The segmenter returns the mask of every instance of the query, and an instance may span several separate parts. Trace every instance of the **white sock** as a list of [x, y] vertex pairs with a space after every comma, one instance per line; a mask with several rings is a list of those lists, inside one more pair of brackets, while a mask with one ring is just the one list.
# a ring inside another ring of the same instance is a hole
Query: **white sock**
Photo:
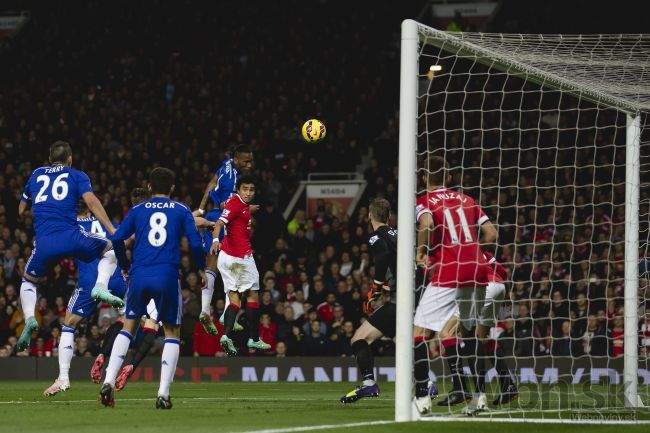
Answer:
[[64, 325], [63, 327], [59, 344], [59, 353], [58, 357], [59, 365], [59, 375], [58, 379], [61, 380], [69, 381], [69, 373], [72, 357], [73, 359], [74, 337], [75, 329]]
[[201, 296], [202, 312], [209, 314], [210, 312], [210, 304], [211, 304], [214, 291], [214, 287], [216, 275], [213, 271], [206, 271], [207, 285], [206, 287], [202, 288]]
[[98, 275], [97, 280], [95, 286], [103, 289], [107, 289], [109, 280], [115, 271], [117, 264], [117, 260], [115, 254], [113, 250], [108, 250], [102, 257], [98, 264]]
[[25, 320], [25, 324], [30, 319], [34, 317], [35, 313], [35, 308], [37, 300], [37, 289], [35, 284], [30, 281], [23, 279], [21, 284], [20, 291], [20, 298], [24, 316]]
[[133, 336], [127, 331], [121, 330], [115, 339], [106, 371], [106, 376], [104, 382], [114, 386], [116, 378], [122, 365], [128, 351]]
[[376, 384], [375, 380], [367, 379], [365, 381], [364, 379], [362, 384], [365, 386], [371, 386]]
[[174, 377], [179, 356], [180, 347], [179, 346], [180, 342], [179, 339], [173, 338], [166, 338], [161, 360], [161, 370], [160, 385], [158, 393], [158, 397], [169, 397], [169, 389]]

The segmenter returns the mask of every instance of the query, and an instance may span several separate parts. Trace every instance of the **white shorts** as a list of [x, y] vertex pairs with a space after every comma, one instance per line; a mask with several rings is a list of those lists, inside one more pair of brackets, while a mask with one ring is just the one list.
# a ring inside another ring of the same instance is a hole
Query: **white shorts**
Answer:
[[436, 332], [439, 332], [455, 314], [457, 308], [456, 303], [456, 293], [457, 289], [451, 288], [437, 287], [429, 284], [425, 290], [415, 312], [414, 325], [423, 328]]
[[486, 287], [465, 287], [456, 289], [456, 301], [458, 308], [455, 314], [460, 324], [468, 331], [477, 325], [478, 318], [478, 312], [482, 312], [486, 294]]
[[224, 285], [224, 290], [227, 294], [228, 291], [244, 292], [250, 290], [258, 291], [260, 287], [259, 284], [259, 274], [253, 256], [248, 256], [244, 258], [240, 258], [229, 255], [223, 251], [219, 252], [217, 266], [222, 278]]
[[491, 327], [495, 326], [498, 313], [505, 295], [505, 284], [500, 282], [489, 282], [486, 288], [485, 300], [482, 308], [479, 313], [478, 323], [484, 326]]

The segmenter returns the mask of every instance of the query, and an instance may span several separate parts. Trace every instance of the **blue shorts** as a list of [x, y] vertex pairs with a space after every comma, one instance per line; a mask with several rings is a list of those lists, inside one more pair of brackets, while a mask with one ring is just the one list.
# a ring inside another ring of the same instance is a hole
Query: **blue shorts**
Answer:
[[149, 268], [136, 271], [131, 275], [126, 299], [126, 319], [138, 319], [148, 314], [147, 307], [149, 301], [153, 298], [158, 314], [157, 321], [173, 325], [180, 325], [182, 321], [182, 306], [181, 289], [178, 268], [162, 267], [156, 268]]
[[[93, 314], [97, 308], [98, 302], [91, 298], [91, 293], [96, 281], [96, 274], [94, 278], [83, 278], [78, 281], [78, 285], [70, 299], [68, 305], [68, 311], [78, 316], [86, 318]], [[127, 286], [124, 278], [120, 275], [113, 275], [109, 281], [108, 289], [113, 295], [124, 299], [127, 291]]]
[[107, 240], [96, 235], [84, 231], [80, 229], [72, 229], [49, 235], [37, 237], [34, 242], [34, 248], [26, 266], [25, 272], [31, 276], [39, 278], [45, 276], [53, 264], [62, 258], [73, 257], [85, 262], [90, 262], [101, 257], [103, 251], [108, 244]]
[[[202, 234], [204, 251], [207, 255], [209, 252], [213, 241], [212, 230], [208, 229], [203, 229]], [[221, 215], [223, 211], [216, 209], [212, 209], [208, 211], [205, 217], [208, 221], [216, 222]], [[225, 231], [222, 227], [219, 237], [220, 242], [222, 242], [225, 235]]]

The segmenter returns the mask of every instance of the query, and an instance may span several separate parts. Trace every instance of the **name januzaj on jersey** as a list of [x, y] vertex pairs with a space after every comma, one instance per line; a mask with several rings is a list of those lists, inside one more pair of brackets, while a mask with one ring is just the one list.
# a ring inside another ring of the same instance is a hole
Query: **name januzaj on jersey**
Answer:
[[159, 209], [166, 208], [174, 208], [175, 203], [169, 202], [163, 202], [165, 203], [157, 202], [146, 202], [144, 205], [145, 208], [155, 208]]
[[429, 200], [433, 205], [437, 204], [440, 200], [447, 199], [455, 199], [459, 200], [464, 203], [465, 201], [466, 203], [467, 198], [462, 196], [460, 193], [450, 192], [452, 193], [436, 193], [435, 197], [430, 197]]

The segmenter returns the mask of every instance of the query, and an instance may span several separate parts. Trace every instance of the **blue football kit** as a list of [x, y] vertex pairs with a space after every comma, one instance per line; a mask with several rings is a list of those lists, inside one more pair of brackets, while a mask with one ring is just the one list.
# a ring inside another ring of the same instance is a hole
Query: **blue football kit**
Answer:
[[[236, 191], [236, 182], [238, 173], [232, 158], [224, 160], [215, 175], [217, 176], [217, 184], [215, 188], [209, 192], [209, 198], [214, 206], [207, 213], [205, 217], [208, 221], [215, 222], [218, 220], [222, 213], [221, 205], [231, 197]], [[203, 230], [203, 240], [206, 254], [209, 251], [213, 239], [211, 230]], [[222, 230], [219, 237], [221, 242], [223, 240], [224, 230]]]
[[[129, 212], [112, 238], [118, 262], [123, 269], [129, 269], [129, 284], [126, 301], [126, 318], [135, 320], [146, 314], [149, 301], [154, 300], [158, 314], [158, 320], [165, 323], [177, 325], [181, 323], [182, 315], [182, 304], [179, 274], [180, 256], [179, 246], [182, 237], [187, 236], [195, 264], [203, 271], [205, 267], [205, 257], [201, 237], [196, 228], [192, 214], [187, 207], [166, 197], [154, 197], [133, 207]], [[133, 264], [128, 263], [124, 241], [135, 233], [135, 244], [133, 250]]]
[[[86, 263], [79, 260], [75, 260], [78, 270], [78, 284], [69, 301], [68, 306], [68, 310], [76, 315], [86, 318], [94, 313], [100, 301], [95, 300], [90, 296], [98, 275], [98, 268], [99, 258], [93, 261]], [[92, 237], [107, 238], [107, 232], [100, 222], [93, 216], [90, 217], [77, 219], [78, 226]], [[115, 296], [124, 299], [127, 290], [126, 283], [118, 266], [110, 279], [108, 285], [108, 291]], [[114, 223], [115, 228], [119, 227]]]
[[52, 265], [59, 260], [66, 257], [73, 257], [83, 262], [91, 262], [101, 257], [103, 251], [107, 245], [107, 239], [93, 236], [81, 229], [77, 223], [78, 203], [84, 193], [93, 191], [88, 176], [83, 172], [61, 164], [35, 169], [27, 183], [21, 196], [22, 201], [31, 202], [35, 233], [34, 248], [25, 270], [27, 274], [37, 278], [44, 276]]

